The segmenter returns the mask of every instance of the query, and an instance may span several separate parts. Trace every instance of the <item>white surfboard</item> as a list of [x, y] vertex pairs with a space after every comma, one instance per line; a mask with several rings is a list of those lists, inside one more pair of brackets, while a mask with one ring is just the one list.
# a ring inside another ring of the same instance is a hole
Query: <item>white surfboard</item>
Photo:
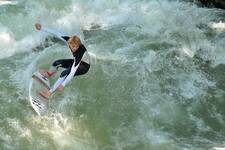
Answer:
[[38, 71], [36, 71], [32, 76], [32, 77], [29, 88], [29, 100], [32, 107], [39, 116], [40, 116], [44, 115], [47, 111], [48, 107], [48, 101], [37, 93], [47, 88], [48, 89], [50, 89], [50, 84], [49, 80], [45, 77]]

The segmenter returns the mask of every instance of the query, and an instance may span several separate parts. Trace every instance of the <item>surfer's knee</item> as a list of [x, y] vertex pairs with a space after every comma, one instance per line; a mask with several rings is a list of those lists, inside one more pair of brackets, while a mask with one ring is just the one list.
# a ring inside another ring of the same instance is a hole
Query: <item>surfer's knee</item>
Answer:
[[62, 72], [60, 76], [61, 78], [66, 76], [69, 75], [70, 71], [70, 69], [66, 69], [68, 70], [65, 70]]
[[53, 62], [52, 66], [57, 67], [59, 67], [61, 64], [61, 60], [57, 60]]

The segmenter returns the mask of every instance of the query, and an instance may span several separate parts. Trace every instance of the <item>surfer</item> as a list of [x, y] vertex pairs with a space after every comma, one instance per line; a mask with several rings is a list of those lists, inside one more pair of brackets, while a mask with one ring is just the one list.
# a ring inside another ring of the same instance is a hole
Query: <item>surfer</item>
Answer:
[[63, 92], [64, 88], [71, 80], [74, 76], [82, 75], [88, 72], [90, 65], [88, 62], [83, 59], [84, 55], [88, 55], [87, 51], [85, 47], [81, 42], [80, 38], [79, 37], [75, 35], [70, 37], [62, 34], [58, 32], [45, 28], [43, 28], [41, 24], [37, 23], [36, 22], [35, 27], [36, 29], [43, 32], [49, 33], [57, 37], [62, 40], [67, 44], [71, 51], [73, 56], [73, 59], [61, 59], [54, 61], [50, 69], [49, 70], [43, 69], [45, 70], [40, 70], [41, 74], [48, 78], [52, 77], [57, 71], [59, 67], [66, 69], [63, 71], [58, 79], [50, 90], [44, 90], [38, 93], [40, 95], [46, 99], [50, 99], [48, 98], [57, 90], [61, 92]]

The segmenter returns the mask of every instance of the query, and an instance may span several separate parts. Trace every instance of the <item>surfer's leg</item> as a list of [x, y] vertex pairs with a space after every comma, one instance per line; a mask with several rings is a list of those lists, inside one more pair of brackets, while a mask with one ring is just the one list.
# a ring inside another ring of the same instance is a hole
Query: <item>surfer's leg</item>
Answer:
[[55, 60], [57, 61], [53, 62], [52, 67], [51, 66], [52, 71], [56, 71], [59, 67], [66, 68], [71, 68], [72, 65], [74, 61], [74, 59], [58, 59], [60, 60]]
[[89, 68], [90, 68], [90, 64], [87, 63], [83, 61], [82, 60], [74, 76], [82, 75], [88, 72]]
[[54, 75], [58, 70], [59, 67], [66, 68], [71, 68], [72, 65], [74, 61], [74, 59], [61, 59], [54, 61], [52, 65], [49, 70], [45, 69], [40, 70], [41, 74], [45, 76], [46, 77], [50, 77]]
[[59, 78], [55, 83], [51, 89], [50, 92], [53, 93], [55, 92], [57, 88], [61, 85], [70, 72], [70, 69], [65, 69], [67, 70], [64, 70], [61, 74]]
[[50, 91], [46, 88], [43, 88], [43, 90], [37, 93], [44, 98], [46, 100], [48, 100], [51, 95]]
[[58, 79], [50, 90], [46, 89], [45, 89], [40, 92], [39, 91], [39, 95], [46, 99], [47, 101], [49, 98], [56, 90], [63, 82], [65, 80], [66, 76], [65, 77], [61, 77]]
[[66, 77], [65, 75], [64, 77], [60, 77], [55, 83], [52, 88], [51, 88], [49, 92], [51, 93], [51, 94], [55, 92], [58, 87], [62, 84]]
[[45, 69], [42, 69], [38, 71], [44, 76], [48, 78], [54, 75], [55, 72]]

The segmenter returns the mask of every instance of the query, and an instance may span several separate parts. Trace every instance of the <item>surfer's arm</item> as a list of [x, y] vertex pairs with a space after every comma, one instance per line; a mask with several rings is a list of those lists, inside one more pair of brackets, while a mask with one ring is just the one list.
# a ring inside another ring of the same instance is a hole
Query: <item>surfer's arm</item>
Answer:
[[41, 31], [44, 32], [51, 34], [57, 37], [62, 40], [62, 41], [67, 42], [67, 41], [69, 38], [70, 37], [66, 36], [63, 34], [57, 31], [52, 30], [47, 28], [42, 28]]
[[62, 40], [62, 41], [67, 42], [70, 37], [63, 34], [57, 31], [52, 30], [47, 28], [43, 28], [41, 24], [37, 23], [36, 22], [35, 27], [36, 29], [40, 31], [45, 32], [49, 34], [53, 34], [52, 35], [57, 37]]
[[69, 74], [63, 82], [62, 85], [64, 88], [74, 76], [74, 75], [78, 68], [80, 63], [78, 63], [75, 67], [76, 62], [74, 58], [74, 62], [71, 68], [71, 70]]

